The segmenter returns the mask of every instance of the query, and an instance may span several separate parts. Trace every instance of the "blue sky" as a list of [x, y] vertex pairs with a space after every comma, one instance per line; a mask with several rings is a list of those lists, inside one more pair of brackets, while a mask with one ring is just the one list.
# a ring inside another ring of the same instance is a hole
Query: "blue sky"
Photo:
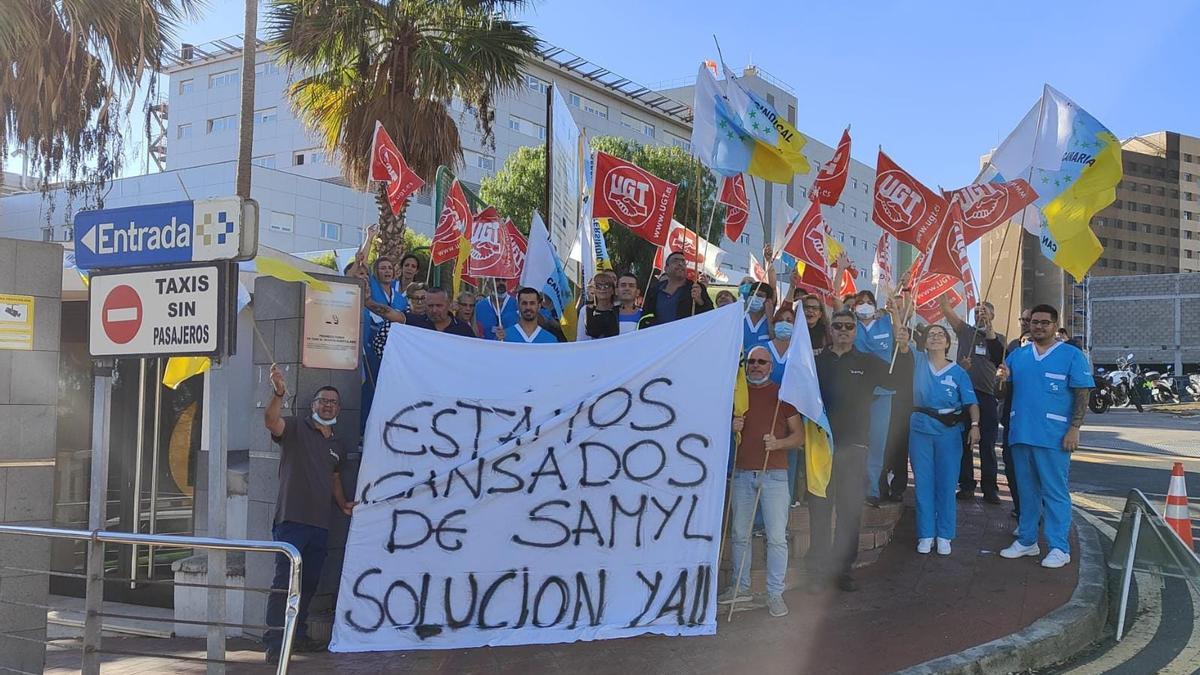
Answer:
[[[976, 177], [979, 156], [995, 146], [1032, 106], [1047, 81], [1069, 96], [1122, 138], [1163, 129], [1200, 135], [1200, 3], [1189, 0], [1090, 1], [1014, 0], [1003, 2], [858, 0], [854, 2], [735, 3], [707, 0], [609, 0], [594, 2], [535, 1], [521, 16], [545, 39], [644, 85], [693, 76], [700, 61], [715, 57], [714, 31], [731, 68], [754, 64], [790, 84], [798, 92], [798, 128], [831, 146], [846, 124], [852, 124], [854, 158], [874, 165], [877, 146], [931, 187], [958, 188]], [[242, 31], [242, 0], [211, 0], [203, 18], [182, 30], [182, 39], [199, 43]]]

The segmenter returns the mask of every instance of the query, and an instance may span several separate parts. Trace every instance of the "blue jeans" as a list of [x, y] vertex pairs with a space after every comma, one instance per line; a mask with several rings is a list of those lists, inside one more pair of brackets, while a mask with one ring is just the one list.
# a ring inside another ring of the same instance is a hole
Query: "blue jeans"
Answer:
[[916, 530], [918, 539], [937, 537], [952, 540], [956, 533], [956, 510], [955, 487], [963, 451], [961, 427], [954, 427], [936, 434], [927, 434], [911, 430], [908, 449], [914, 478], [916, 498]]
[[1070, 554], [1068, 534], [1071, 518], [1071, 503], [1068, 485], [1068, 479], [1071, 453], [1061, 448], [1041, 447], [1023, 444], [1012, 444], [1011, 451], [1023, 501], [1018, 522], [1018, 539], [1022, 545], [1028, 546], [1037, 543], [1039, 520], [1044, 520], [1044, 531], [1049, 547]]
[[[309, 605], [317, 588], [327, 553], [328, 529], [290, 521], [284, 521], [274, 525], [272, 532], [273, 540], [292, 544], [301, 554], [301, 580], [299, 612], [296, 622], [295, 640], [307, 636], [307, 620]], [[282, 641], [282, 629], [286, 604], [286, 593], [269, 593], [267, 605], [266, 622], [271, 628], [264, 634], [264, 643], [270, 648], [279, 648]], [[286, 556], [277, 553], [275, 563], [275, 572], [272, 584], [272, 589], [287, 589], [290, 579], [290, 566]]]
[[[780, 596], [784, 589], [784, 579], [788, 563], [788, 551], [786, 532], [790, 500], [787, 469], [774, 469], [763, 472], [739, 469], [734, 469], [731, 522], [731, 549], [736, 587], [747, 591], [750, 587], [750, 558], [748, 549], [752, 518], [752, 511], [761, 511], [764, 517], [767, 547], [767, 576], [766, 587], [768, 595]], [[761, 486], [760, 510], [755, 508], [755, 499]]]
[[883, 471], [885, 454], [890, 423], [893, 394], [874, 395], [870, 410], [869, 439], [869, 446], [865, 479], [867, 483], [867, 490], [868, 496], [878, 499], [880, 495], [879, 481]]

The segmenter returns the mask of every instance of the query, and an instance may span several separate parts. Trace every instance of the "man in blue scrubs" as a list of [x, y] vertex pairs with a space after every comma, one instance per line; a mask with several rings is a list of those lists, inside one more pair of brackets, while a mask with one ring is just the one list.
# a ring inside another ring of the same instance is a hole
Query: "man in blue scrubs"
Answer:
[[492, 295], [481, 294], [476, 304], [475, 313], [475, 319], [481, 330], [482, 338], [492, 340], [502, 340], [497, 331], [498, 328], [508, 328], [517, 323], [519, 317], [517, 302], [507, 291], [507, 283], [503, 280], [496, 279], [496, 292]]
[[529, 344], [538, 343], [556, 343], [560, 341], [553, 333], [542, 328], [539, 321], [539, 314], [541, 307], [541, 293], [535, 289], [528, 287], [522, 287], [517, 294], [517, 302], [519, 310], [519, 318], [518, 322], [507, 328], [501, 326], [496, 329], [496, 335], [499, 340], [504, 342]]
[[748, 353], [751, 348], [757, 345], [765, 345], [770, 342], [770, 319], [774, 312], [774, 288], [766, 283], [758, 282], [751, 285], [747, 301], [747, 311], [744, 317], [743, 330], [743, 352]]
[[998, 381], [1009, 382], [1011, 406], [1009, 439], [1017, 480], [1021, 487], [1022, 504], [1016, 541], [1000, 554], [1009, 559], [1040, 555], [1038, 540], [1039, 521], [1044, 519], [1044, 532], [1051, 552], [1040, 563], [1047, 568], [1060, 568], [1070, 562], [1069, 531], [1071, 508], [1068, 480], [1071, 453], [1077, 448], [1090, 388], [1094, 386], [1090, 364], [1082, 351], [1070, 344], [1056, 340], [1059, 318], [1058, 311], [1050, 305], [1038, 305], [1032, 309], [1030, 317], [1030, 343], [1011, 353], [997, 372]]
[[[866, 290], [857, 294], [853, 310], [859, 323], [854, 342], [854, 348], [891, 364], [894, 346], [892, 316], [888, 313], [879, 311], [874, 294]], [[873, 506], [878, 506], [880, 499], [880, 478], [883, 473], [885, 454], [892, 409], [894, 390], [883, 387], [875, 387], [870, 412], [869, 449], [866, 468], [867, 495], [866, 502]]]

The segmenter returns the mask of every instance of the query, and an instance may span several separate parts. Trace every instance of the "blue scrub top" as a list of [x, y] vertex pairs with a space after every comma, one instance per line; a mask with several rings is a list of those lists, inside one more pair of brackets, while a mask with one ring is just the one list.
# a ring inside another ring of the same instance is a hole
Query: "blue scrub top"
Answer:
[[[925, 352], [914, 352], [913, 402], [915, 406], [935, 409], [939, 412], [948, 413], [958, 410], [965, 410], [968, 406], [979, 404], [968, 373], [960, 366], [952, 361], [940, 370], [935, 371]], [[925, 434], [938, 435], [952, 430], [956, 433], [961, 433], [961, 425], [955, 428], [948, 427], [939, 421], [927, 415], [914, 412], [911, 418], [911, 430]]]
[[[481, 330], [482, 338], [490, 340], [496, 340], [494, 330], [497, 325], [497, 315], [495, 309], [495, 296], [484, 296], [477, 300], [475, 312], [475, 319]], [[503, 322], [503, 327], [507, 330], [518, 322], [519, 316], [516, 299], [507, 294], [503, 297], [500, 314]]]
[[781, 386], [786, 363], [787, 352], [780, 354], [776, 349], [774, 341], [768, 341], [765, 345], [771, 355], [773, 366], [770, 376], [770, 380], [776, 384]]
[[751, 347], [769, 342], [770, 341], [769, 330], [769, 324], [765, 311], [756, 325], [748, 314], [744, 315], [743, 326], [743, 353], [747, 353]]
[[1031, 343], [1012, 352], [1005, 361], [1011, 373], [1010, 397], [1012, 409], [1008, 423], [1010, 443], [1060, 449], [1069, 427], [1073, 403], [1072, 388], [1091, 388], [1095, 386], [1088, 360], [1081, 350], [1068, 343], [1056, 342], [1046, 352], [1039, 354], [1035, 344]]
[[558, 339], [550, 332], [542, 329], [540, 326], [536, 328], [531, 336], [526, 336], [519, 325], [515, 325], [505, 328], [506, 332], [504, 343], [520, 343], [524, 344], [543, 343], [558, 343]]
[[[894, 343], [892, 319], [890, 314], [885, 314], [872, 322], [869, 329], [865, 323], [859, 320], [855, 338], [854, 347], [858, 351], [871, 354], [886, 362], [891, 363], [893, 353]], [[887, 395], [894, 394], [893, 390], [880, 387], [875, 387], [874, 395]]]

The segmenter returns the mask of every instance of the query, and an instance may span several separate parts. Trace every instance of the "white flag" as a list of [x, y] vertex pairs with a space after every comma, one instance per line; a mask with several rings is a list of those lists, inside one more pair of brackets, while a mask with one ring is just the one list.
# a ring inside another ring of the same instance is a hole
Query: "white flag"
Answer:
[[572, 300], [572, 293], [562, 264], [550, 239], [548, 231], [540, 215], [534, 210], [532, 217], [524, 267], [521, 279], [521, 285], [540, 290], [550, 298], [557, 316], [561, 317], [565, 306], [569, 305]]

